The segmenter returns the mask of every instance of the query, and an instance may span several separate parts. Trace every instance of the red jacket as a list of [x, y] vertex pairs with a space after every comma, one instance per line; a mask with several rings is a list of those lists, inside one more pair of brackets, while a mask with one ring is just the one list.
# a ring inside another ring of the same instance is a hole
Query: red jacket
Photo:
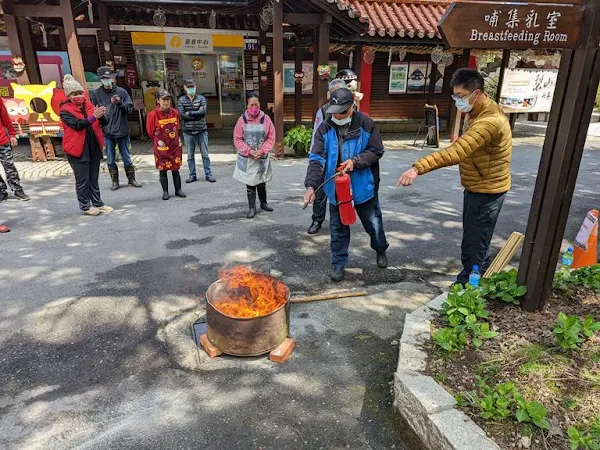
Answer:
[[[74, 129], [63, 120], [63, 151], [67, 154], [79, 158], [83, 155], [86, 136], [86, 127], [79, 130]], [[70, 101], [63, 103], [61, 107], [61, 113], [66, 112], [73, 116], [79, 120], [86, 120], [92, 118], [90, 122], [101, 149], [104, 145], [104, 138], [99, 121], [94, 116], [94, 107], [87, 98], [84, 106], [86, 114], [85, 116], [80, 108]]]
[[[15, 136], [16, 134], [11, 121], [10, 117], [3, 101], [0, 98], [0, 124], [1, 122], [0, 131], [0, 145], [2, 146], [10, 144], [10, 138]], [[8, 135], [6, 131], [6, 130], [8, 130]]]

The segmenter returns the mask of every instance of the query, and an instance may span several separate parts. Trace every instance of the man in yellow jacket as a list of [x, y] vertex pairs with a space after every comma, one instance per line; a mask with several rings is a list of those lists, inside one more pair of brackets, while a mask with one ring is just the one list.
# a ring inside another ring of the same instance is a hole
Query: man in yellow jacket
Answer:
[[431, 154], [415, 162], [413, 167], [400, 176], [398, 185], [411, 186], [417, 177], [440, 168], [459, 164], [461, 182], [464, 188], [463, 215], [462, 261], [463, 269], [457, 278], [457, 283], [466, 284], [474, 265], [478, 265], [483, 273], [489, 265], [490, 253], [490, 245], [496, 223], [506, 195], [511, 186], [510, 166], [512, 153], [512, 134], [508, 119], [498, 105], [484, 93], [484, 80], [480, 73], [471, 69], [461, 69], [454, 73], [451, 83], [454, 93], [453, 98], [459, 112], [468, 113], [462, 136], [447, 148]]

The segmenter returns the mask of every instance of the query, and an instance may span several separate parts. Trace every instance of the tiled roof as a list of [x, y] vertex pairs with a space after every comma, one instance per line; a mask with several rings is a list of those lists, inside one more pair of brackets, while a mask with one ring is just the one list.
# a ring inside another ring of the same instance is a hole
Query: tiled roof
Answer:
[[351, 18], [355, 18], [368, 25], [367, 33], [371, 36], [381, 36], [419, 38], [441, 38], [437, 26], [442, 16], [450, 4], [450, 1], [442, 0], [325, 0], [329, 3], [335, 4], [339, 10], [346, 11]]

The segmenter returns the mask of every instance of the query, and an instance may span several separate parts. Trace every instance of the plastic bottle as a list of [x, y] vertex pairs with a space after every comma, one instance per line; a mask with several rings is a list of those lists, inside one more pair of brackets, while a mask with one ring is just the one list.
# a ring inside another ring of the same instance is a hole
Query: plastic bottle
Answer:
[[475, 287], [479, 287], [481, 275], [479, 271], [479, 267], [478, 265], [474, 265], [472, 269], [472, 271], [469, 276], [469, 280], [468, 282], [471, 286]]
[[561, 263], [561, 270], [567, 270], [567, 271], [571, 269], [573, 262], [573, 248], [572, 246], [568, 246], [567, 250], [562, 254]]

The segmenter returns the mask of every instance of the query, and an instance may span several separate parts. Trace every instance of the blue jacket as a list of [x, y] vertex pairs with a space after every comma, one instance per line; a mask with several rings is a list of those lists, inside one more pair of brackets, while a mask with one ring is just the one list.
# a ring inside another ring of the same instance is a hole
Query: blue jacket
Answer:
[[[384, 148], [380, 134], [373, 120], [368, 116], [359, 112], [354, 112], [347, 134], [343, 138], [338, 135], [337, 127], [330, 118], [322, 123], [317, 129], [309, 157], [309, 164], [304, 186], [316, 188], [326, 179], [334, 175], [336, 169], [339, 164], [349, 159], [353, 159], [355, 167], [354, 171], [349, 173], [351, 180], [351, 185], [355, 204], [361, 204], [370, 200], [377, 194], [379, 186], [379, 159], [384, 155]], [[323, 187], [330, 203], [336, 204], [334, 183], [332, 180]]]
[[183, 122], [183, 131], [187, 134], [198, 134], [207, 131], [206, 117], [207, 107], [207, 101], [205, 97], [197, 93], [192, 101], [186, 94], [178, 99], [178, 110], [180, 117]]

